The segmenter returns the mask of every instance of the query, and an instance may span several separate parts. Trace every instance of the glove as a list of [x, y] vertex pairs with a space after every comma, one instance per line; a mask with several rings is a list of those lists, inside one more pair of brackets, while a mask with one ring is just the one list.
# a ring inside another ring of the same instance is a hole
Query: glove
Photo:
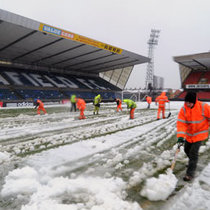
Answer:
[[182, 137], [179, 137], [177, 141], [178, 144], [183, 144], [185, 141], [186, 140]]

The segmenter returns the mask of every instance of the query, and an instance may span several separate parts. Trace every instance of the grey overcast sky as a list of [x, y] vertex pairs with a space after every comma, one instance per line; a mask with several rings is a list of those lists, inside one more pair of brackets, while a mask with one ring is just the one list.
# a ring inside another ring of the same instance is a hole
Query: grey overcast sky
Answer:
[[[155, 48], [154, 53], [154, 74], [164, 78], [166, 88], [180, 88], [180, 78], [178, 64], [173, 61], [173, 57], [183, 55], [206, 52], [210, 51], [210, 0], [0, 0], [0, 8], [32, 19], [48, 24], [103, 42], [116, 46], [121, 48], [144, 56], [148, 56], [148, 46], [147, 42], [150, 35], [151, 29], [157, 29], [161, 30], [158, 44]], [[126, 87], [139, 88], [144, 88], [147, 64], [142, 64], [134, 67], [134, 68]]]

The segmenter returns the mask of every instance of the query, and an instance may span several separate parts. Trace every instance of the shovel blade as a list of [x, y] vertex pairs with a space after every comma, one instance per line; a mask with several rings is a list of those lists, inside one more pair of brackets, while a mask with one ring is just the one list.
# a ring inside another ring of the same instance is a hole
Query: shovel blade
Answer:
[[168, 118], [171, 116], [171, 112], [170, 111], [167, 117]]

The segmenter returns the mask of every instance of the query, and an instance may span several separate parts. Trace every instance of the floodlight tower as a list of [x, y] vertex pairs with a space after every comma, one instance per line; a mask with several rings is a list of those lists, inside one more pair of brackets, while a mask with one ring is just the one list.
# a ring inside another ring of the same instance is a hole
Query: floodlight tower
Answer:
[[146, 90], [150, 90], [151, 91], [153, 87], [153, 83], [154, 69], [154, 49], [155, 45], [158, 45], [158, 41], [160, 30], [158, 30], [152, 29], [151, 32], [150, 37], [147, 43], [148, 43], [149, 48], [148, 49], [148, 56], [150, 59], [150, 61], [147, 66], [146, 78], [145, 85]]

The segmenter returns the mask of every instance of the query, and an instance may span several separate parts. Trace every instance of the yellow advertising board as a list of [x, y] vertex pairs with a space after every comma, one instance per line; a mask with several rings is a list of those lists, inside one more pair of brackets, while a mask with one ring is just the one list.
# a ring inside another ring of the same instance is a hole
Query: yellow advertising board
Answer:
[[121, 54], [123, 50], [120, 48], [107, 44], [91, 39], [74, 33], [48, 25], [41, 23], [40, 22], [39, 31], [40, 31], [61, 37], [67, 39], [68, 39], [82, 43], [89, 45], [109, 51], [117, 54]]

